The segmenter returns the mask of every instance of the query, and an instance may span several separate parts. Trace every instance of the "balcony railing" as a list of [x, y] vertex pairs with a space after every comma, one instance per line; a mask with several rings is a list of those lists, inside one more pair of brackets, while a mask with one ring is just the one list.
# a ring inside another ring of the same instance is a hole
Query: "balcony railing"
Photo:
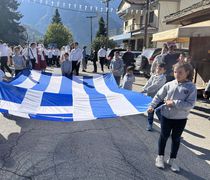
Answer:
[[124, 30], [126, 31], [124, 32], [130, 32], [134, 31], [139, 30], [142, 28], [142, 24], [131, 24], [133, 25], [125, 26]]
[[123, 34], [123, 28], [122, 27], [117, 29], [112, 29], [109, 31], [109, 35], [110, 37], [113, 36], [121, 34]]

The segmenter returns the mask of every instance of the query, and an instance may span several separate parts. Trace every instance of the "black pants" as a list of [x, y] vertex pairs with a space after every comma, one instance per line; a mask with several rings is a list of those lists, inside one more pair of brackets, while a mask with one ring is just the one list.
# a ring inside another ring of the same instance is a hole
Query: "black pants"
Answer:
[[120, 82], [121, 76], [114, 76], [115, 79], [118, 86], [120, 85]]
[[59, 62], [60, 56], [56, 56], [55, 62], [56, 66], [56, 67], [60, 67], [60, 63]]
[[172, 119], [168, 119], [163, 116], [162, 115], [161, 122], [161, 131], [159, 139], [159, 144], [158, 142], [159, 148], [159, 155], [164, 155], [165, 148], [167, 140], [170, 135], [171, 131], [172, 132], [171, 137], [172, 137], [172, 141], [171, 150], [170, 158], [176, 158], [177, 154], [180, 144], [180, 138], [183, 131], [185, 127], [187, 120], [188, 119], [177, 119], [179, 120]]
[[75, 73], [78, 77], [79, 73], [80, 63], [77, 62], [79, 61], [72, 61], [72, 74], [75, 70]]
[[35, 68], [36, 59], [34, 58], [35, 59], [30, 59], [32, 65], [32, 69], [36, 69]]
[[5, 67], [9, 73], [12, 74], [12, 72], [10, 68], [9, 68], [7, 64], [8, 58], [7, 56], [3, 56], [0, 58], [1, 68], [1, 69], [4, 73], [5, 71]]
[[52, 58], [48, 58], [48, 65], [51, 66], [52, 66]]
[[97, 65], [96, 61], [93, 61], [94, 71], [96, 74], [97, 70]]
[[49, 60], [47, 55], [45, 55], [45, 59], [47, 64], [48, 67], [49, 65]]
[[105, 57], [99, 57], [99, 61], [101, 66], [101, 71], [104, 71]]
[[24, 70], [15, 70], [15, 76], [16, 76], [21, 72]]
[[52, 65], [55, 65], [56, 63], [57, 56], [54, 56], [53, 54], [52, 61]]

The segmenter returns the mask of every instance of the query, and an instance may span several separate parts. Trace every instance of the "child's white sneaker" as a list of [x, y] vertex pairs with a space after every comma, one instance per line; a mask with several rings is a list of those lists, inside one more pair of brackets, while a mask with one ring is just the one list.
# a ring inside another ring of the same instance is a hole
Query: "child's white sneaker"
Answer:
[[171, 167], [171, 170], [174, 172], [179, 172], [180, 170], [179, 166], [177, 165], [175, 161], [177, 160], [173, 158], [171, 158], [167, 160], [167, 165], [168, 163]]
[[156, 167], [164, 169], [164, 156], [160, 155], [158, 155], [156, 159], [155, 164]]

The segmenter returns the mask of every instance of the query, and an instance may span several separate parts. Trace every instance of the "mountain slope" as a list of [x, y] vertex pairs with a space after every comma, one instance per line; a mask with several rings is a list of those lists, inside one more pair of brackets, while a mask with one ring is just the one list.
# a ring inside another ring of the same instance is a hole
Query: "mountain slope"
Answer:
[[[98, 15], [96, 16], [98, 17], [93, 19], [93, 37], [95, 36], [96, 32], [98, 29], [98, 20], [102, 15], [106, 20], [106, 15], [104, 12], [103, 14], [99, 13], [98, 14], [92, 13], [86, 13], [70, 11], [70, 10], [59, 9], [61, 16], [63, 24], [67, 26], [73, 34], [74, 40], [78, 41], [81, 45], [86, 45], [90, 44], [90, 20], [85, 17], [92, 15]], [[32, 28], [44, 34], [48, 26], [51, 22], [52, 17], [55, 11], [55, 8], [47, 6], [43, 4], [42, 4], [23, 2], [20, 6], [19, 10], [24, 16], [21, 21], [24, 24], [30, 25]], [[83, 8], [86, 5], [90, 7], [91, 6], [101, 8], [101, 7], [105, 8], [105, 4], [103, 3], [99, 0], [71, 0], [72, 7], [75, 2], [78, 5], [82, 5]], [[109, 17], [110, 17], [109, 26], [110, 24], [110, 29], [115, 29], [121, 27], [122, 23], [118, 16], [117, 17], [116, 13], [112, 12]], [[110, 7], [117, 8], [120, 2], [120, 0], [114, 0], [110, 2]], [[70, 2], [67, 0], [63, 0], [63, 1], [59, 1], [61, 5], [65, 2], [67, 4]]]

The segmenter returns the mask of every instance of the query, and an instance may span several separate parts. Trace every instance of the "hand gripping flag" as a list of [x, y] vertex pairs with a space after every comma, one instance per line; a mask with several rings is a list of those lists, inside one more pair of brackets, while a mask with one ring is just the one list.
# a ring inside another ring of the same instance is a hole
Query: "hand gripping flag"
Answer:
[[7, 82], [0, 82], [0, 112], [26, 118], [43, 120], [64, 121], [80, 121], [97, 119], [112, 118], [117, 117], [137, 114], [145, 112], [152, 99], [140, 93], [135, 92], [122, 89], [118, 87], [112, 74], [98, 75], [92, 77], [88, 76], [74, 76], [71, 78], [67, 78], [63, 76], [44, 72], [34, 71], [22, 71], [24, 72], [7, 84]]

